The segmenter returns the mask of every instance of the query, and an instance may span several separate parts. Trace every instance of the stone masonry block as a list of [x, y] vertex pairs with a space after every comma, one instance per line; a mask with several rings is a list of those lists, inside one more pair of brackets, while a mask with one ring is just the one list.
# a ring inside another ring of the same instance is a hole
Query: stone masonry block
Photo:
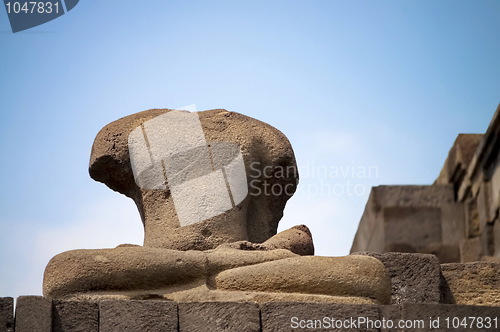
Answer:
[[146, 300], [142, 301], [136, 300], [110, 300], [99, 302], [99, 332], [133, 332], [138, 331], [145, 332], [154, 331], [171, 332], [177, 331], [178, 326], [177, 303], [169, 301]]
[[[374, 321], [379, 319], [378, 305], [331, 304], [319, 303], [301, 303], [279, 302], [269, 302], [261, 305], [262, 332], [305, 331], [321, 331], [325, 330], [338, 331], [378, 331], [378, 328], [366, 328], [366, 325], [360, 324], [360, 319], [365, 320]], [[337, 324], [347, 324], [335, 329]], [[353, 323], [358, 325], [352, 325]]]
[[97, 302], [76, 301], [53, 300], [53, 332], [99, 332], [99, 306]]
[[490, 182], [491, 183], [490, 192], [491, 193], [490, 197], [489, 215], [492, 221], [498, 213], [499, 206], [500, 202], [500, 156], [497, 155], [496, 165], [492, 171], [492, 176]]
[[494, 216], [490, 215], [491, 208], [489, 208], [497, 202], [491, 202], [491, 182], [482, 182], [480, 186], [477, 198], [478, 211], [479, 223], [480, 232], [483, 232], [485, 226], [488, 222], [492, 221]]
[[465, 223], [465, 207], [463, 203], [457, 203], [443, 204], [441, 207], [441, 223], [442, 243], [446, 245], [457, 245], [459, 241], [465, 238], [466, 234]]
[[15, 318], [15, 331], [26, 332], [51, 332], [52, 328], [52, 302], [50, 299], [39, 296], [20, 296], [17, 300]]
[[388, 245], [395, 243], [406, 243], [410, 244], [416, 248], [420, 248], [435, 242], [441, 242], [442, 236], [441, 231], [441, 209], [437, 207], [387, 207], [383, 209], [384, 221], [385, 244]]
[[417, 185], [395, 185], [373, 187], [375, 204], [386, 207], [440, 207], [444, 203], [452, 203], [455, 201], [454, 196], [453, 185], [445, 184], [447, 185], [425, 185], [421, 186]]
[[[480, 236], [481, 248], [481, 252], [482, 256], [490, 256], [494, 255], [494, 224], [490, 223], [487, 223], [484, 228], [483, 231]], [[478, 261], [480, 260], [479, 258]]]
[[497, 219], [494, 223], [493, 227], [493, 231], [494, 249], [494, 256], [499, 257], [500, 257], [500, 219]]
[[193, 302], [189, 303], [179, 303], [179, 332], [239, 332], [243, 331], [248, 332], [260, 332], [260, 319], [259, 308], [256, 303], [217, 302], [208, 302], [200, 303]]
[[13, 332], [14, 330], [13, 306], [13, 298], [9, 297], [4, 297], [6, 298], [0, 298], [0, 332]]
[[[362, 251], [383, 252], [392, 245], [407, 244], [418, 250], [433, 243], [440, 243], [445, 236], [447, 241], [455, 241], [455, 239], [463, 237], [464, 229], [464, 213], [462, 204], [456, 204], [454, 194], [453, 185], [449, 184], [441, 185], [436, 184], [431, 186], [379, 186], [372, 189], [351, 248], [351, 253]], [[445, 220], [447, 224], [442, 229], [442, 220]]]
[[[403, 332], [403, 330], [398, 328], [397, 323], [401, 318], [401, 310], [400, 305], [380, 305], [379, 310], [380, 320], [388, 322], [380, 328], [380, 332]], [[394, 325], [392, 327], [388, 321], [391, 321]]]
[[413, 324], [413, 328], [406, 329], [406, 331], [498, 331], [500, 328], [500, 307], [475, 306], [444, 304], [416, 304], [406, 303], [402, 305], [402, 318], [409, 324]]
[[379, 212], [380, 208], [375, 201], [375, 189], [372, 188], [362, 216], [351, 248], [351, 252], [364, 251], [383, 251], [384, 244], [383, 221]]
[[407, 302], [426, 303], [440, 303], [440, 298], [441, 270], [439, 262], [436, 256], [427, 254], [407, 253], [402, 253], [392, 252], [383, 254], [368, 252], [357, 253], [358, 254], [368, 255], [378, 259], [385, 265], [391, 277], [392, 291], [391, 304], [398, 304]]
[[477, 206], [477, 203], [475, 199], [469, 199], [464, 203], [465, 207], [465, 220], [464, 224], [465, 228], [465, 233], [466, 237], [475, 237], [480, 235], [479, 218]]
[[500, 263], [490, 262], [475, 262], [473, 263], [460, 263], [442, 264], [441, 268], [445, 283], [445, 288], [443, 292], [446, 296], [446, 302], [451, 303], [471, 305], [494, 306], [500, 306]]
[[473, 238], [465, 239], [461, 241], [459, 245], [461, 260], [462, 263], [478, 261], [483, 254], [482, 250], [483, 246], [481, 242], [481, 237], [475, 237]]
[[461, 175], [465, 172], [469, 164], [474, 156], [478, 146], [483, 138], [483, 134], [459, 134], [449, 152], [440, 174], [436, 181], [439, 184], [445, 184], [454, 183], [460, 180]]
[[460, 262], [460, 251], [458, 245], [449, 245], [437, 243], [434, 243], [420, 250], [421, 253], [430, 254], [435, 255], [438, 259], [440, 263], [453, 263]]

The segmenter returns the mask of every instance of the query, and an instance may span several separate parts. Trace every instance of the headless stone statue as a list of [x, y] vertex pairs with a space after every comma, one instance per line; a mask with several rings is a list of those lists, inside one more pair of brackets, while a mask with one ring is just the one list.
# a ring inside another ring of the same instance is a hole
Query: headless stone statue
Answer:
[[293, 151], [286, 137], [273, 127], [244, 115], [223, 110], [212, 110], [196, 113], [164, 109], [153, 109], [128, 116], [111, 123], [98, 132], [92, 149], [89, 172], [92, 178], [133, 199], [137, 206], [144, 226], [144, 246], [121, 245], [114, 249], [74, 250], [57, 255], [49, 262], [44, 275], [44, 296], [70, 299], [108, 298], [162, 298], [180, 301], [295, 301], [353, 303], [388, 303], [390, 298], [390, 279], [382, 263], [370, 256], [316, 257], [310, 230], [303, 224], [277, 234], [277, 227], [287, 201], [294, 193], [299, 180]]

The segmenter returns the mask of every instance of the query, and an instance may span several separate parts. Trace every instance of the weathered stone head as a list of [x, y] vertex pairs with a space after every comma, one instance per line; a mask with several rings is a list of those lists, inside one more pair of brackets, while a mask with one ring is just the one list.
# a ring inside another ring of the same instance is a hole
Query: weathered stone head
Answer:
[[224, 110], [212, 110], [195, 113], [165, 109], [154, 109], [124, 117], [105, 126], [97, 135], [92, 148], [89, 171], [92, 178], [133, 199], [138, 207], [145, 230], [144, 246], [182, 250], [205, 250], [214, 248], [221, 244], [244, 240], [260, 243], [275, 235], [287, 200], [294, 194], [298, 180], [298, 174], [294, 154], [289, 142], [283, 134], [273, 127], [257, 120], [237, 113]]

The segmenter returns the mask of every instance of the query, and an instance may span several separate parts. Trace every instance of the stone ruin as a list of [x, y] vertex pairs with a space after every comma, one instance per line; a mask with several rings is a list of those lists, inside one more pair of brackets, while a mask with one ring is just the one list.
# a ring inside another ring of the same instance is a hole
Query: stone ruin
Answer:
[[500, 306], [500, 219], [499, 215], [500, 195], [500, 107], [499, 105], [485, 134], [460, 134], [456, 139], [437, 179], [432, 185], [422, 186], [379, 186], [372, 189], [351, 248], [351, 253], [363, 251], [376, 252], [380, 254], [392, 252], [418, 253], [435, 255], [441, 264], [441, 270], [446, 282], [446, 291], [442, 295], [448, 301], [454, 303]]
[[[57, 255], [48, 264], [44, 275], [43, 296], [18, 297], [14, 316], [13, 298], [0, 298], [0, 331], [266, 331], [323, 330], [316, 325], [326, 317], [346, 322], [355, 320], [359, 324], [333, 330], [386, 331], [413, 331], [413, 328], [392, 326], [386, 322], [424, 321], [419, 331], [450, 327], [454, 318], [480, 317], [490, 323], [488, 330], [500, 330], [500, 223], [497, 219], [500, 187], [499, 146], [500, 106], [485, 135], [459, 135], [436, 182], [430, 186], [382, 186], [373, 188], [351, 249], [351, 255], [343, 257], [315, 257], [312, 236], [307, 226], [302, 224], [277, 234], [277, 227], [287, 201], [295, 191], [299, 177], [291, 144], [280, 131], [264, 123], [237, 113], [219, 110], [191, 113], [177, 110], [155, 109], [127, 116], [104, 127], [97, 135], [92, 149], [89, 171], [92, 178], [131, 198], [138, 208], [144, 227], [144, 246], [123, 244], [113, 249], [74, 250]], [[270, 185], [284, 190], [266, 192]]]
[[373, 187], [350, 252], [362, 251], [387, 252], [395, 251], [414, 253], [425, 253], [437, 255], [441, 263], [462, 263], [480, 261], [500, 261], [500, 220], [499, 215], [500, 193], [500, 107], [496, 112], [485, 134], [460, 134], [455, 140], [442, 169], [434, 184], [425, 186], [381, 186]]

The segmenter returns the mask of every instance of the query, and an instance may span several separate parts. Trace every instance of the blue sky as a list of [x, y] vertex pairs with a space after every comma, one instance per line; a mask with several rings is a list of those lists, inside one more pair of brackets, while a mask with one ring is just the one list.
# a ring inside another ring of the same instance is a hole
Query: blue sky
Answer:
[[[152, 1], [81, 1], [72, 11], [51, 22], [13, 35], [4, 9], [0, 9], [0, 144], [3, 155], [0, 165], [2, 187], [0, 205], [0, 296], [40, 294], [43, 270], [50, 257], [68, 249], [113, 247], [121, 243], [142, 243], [142, 224], [133, 202], [88, 177], [88, 161], [92, 142], [99, 129], [117, 118], [151, 108], [176, 108], [195, 103], [198, 109], [227, 108], [261, 120], [279, 128], [292, 142], [302, 174], [298, 193], [289, 201], [279, 230], [304, 223], [312, 229], [318, 255], [347, 255], [371, 186], [382, 184], [429, 184], [434, 181], [457, 134], [484, 132], [500, 100], [500, 1]], [[366, 176], [319, 176], [310, 171], [323, 167], [339, 170], [377, 169]], [[349, 186], [357, 188], [357, 193], [348, 194]]]

